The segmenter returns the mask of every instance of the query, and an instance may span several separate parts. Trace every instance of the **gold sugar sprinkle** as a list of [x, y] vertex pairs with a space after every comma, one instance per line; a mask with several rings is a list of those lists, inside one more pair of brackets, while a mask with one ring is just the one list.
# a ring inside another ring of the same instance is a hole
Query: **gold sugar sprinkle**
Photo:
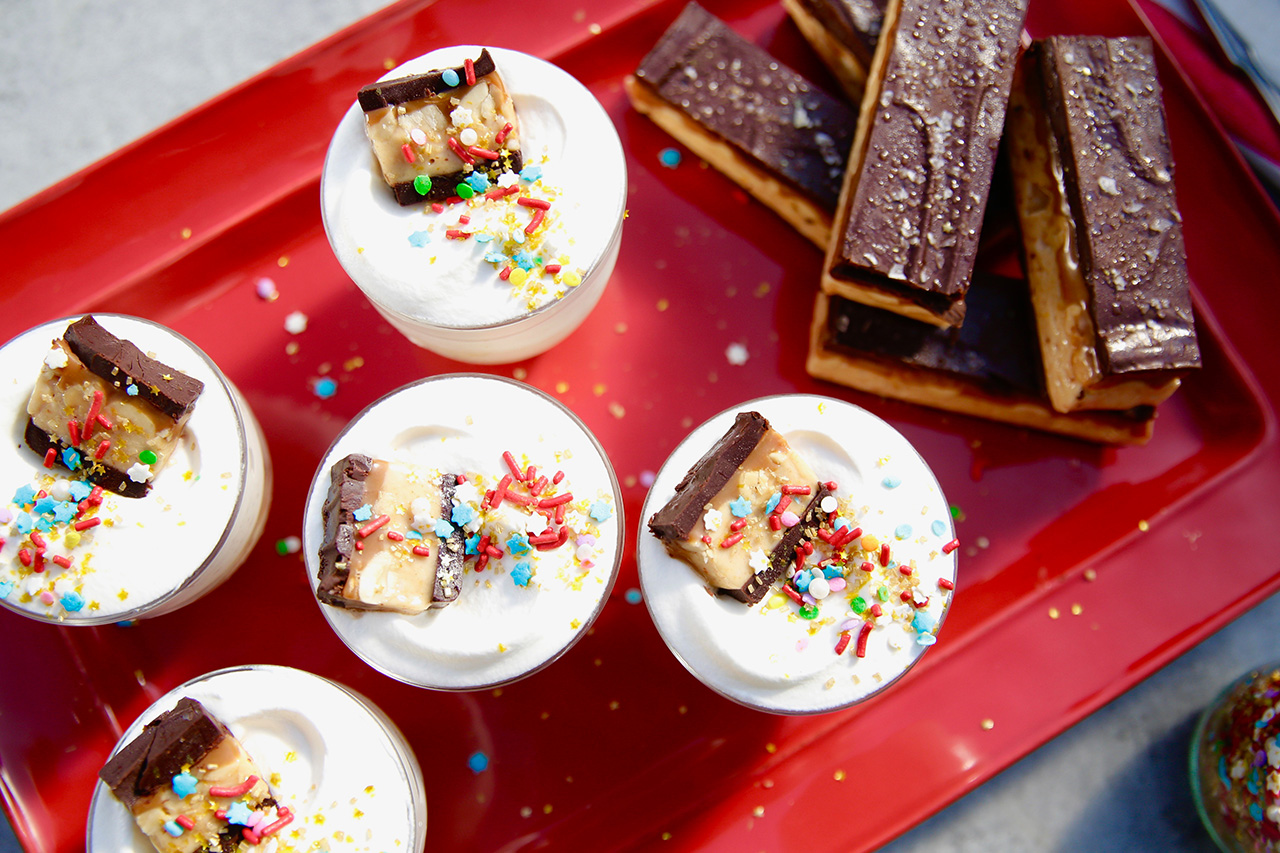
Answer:
[[181, 232], [181, 238], [185, 240], [191, 238], [193, 233], [191, 228], [183, 228]]
[[1145, 520], [1140, 520], [1137, 525], [1140, 532], [1147, 532], [1149, 529], [1149, 523]]
[[841, 769], [838, 769], [834, 772], [833, 777], [835, 781], [843, 781], [846, 777], [845, 771]]
[[609, 411], [615, 418], [620, 419], [625, 416], [625, 409], [619, 402], [611, 402], [608, 407]]
[[617, 700], [612, 700], [609, 704], [609, 708], [612, 712], [612, 710], [617, 710], [620, 706], [620, 702]]
[[768, 753], [772, 754], [776, 753], [777, 748], [775, 744], [770, 742], [765, 745], [765, 749]]
[[564, 381], [560, 381], [556, 383], [555, 388], [556, 393], [561, 394], [566, 393], [569, 389], [569, 384]]
[[982, 720], [980, 725], [983, 730], [988, 731], [992, 730], [995, 724], [994, 720], [990, 718], [985, 718], [987, 719]]
[[628, 328], [626, 322], [618, 322], [615, 326], [615, 333], [622, 334], [626, 332]]
[[658, 312], [664, 312], [669, 308], [670, 304], [668, 299], [664, 297], [658, 300], [656, 305]]
[[765, 811], [763, 806], [756, 806], [753, 810], [753, 815], [758, 818], [763, 816]]
[[1049, 618], [1057, 620], [1060, 616], [1060, 612], [1057, 607], [1050, 607], [1048, 612]]
[[1073, 603], [1070, 608], [1072, 615], [1079, 616], [1083, 611], [1083, 607], [1078, 603]]
[[282, 268], [287, 267], [290, 261], [289, 257], [286, 255], [281, 255], [277, 261], [277, 265]]
[[596, 383], [593, 387], [593, 394], [598, 397], [603, 395], [606, 390], [606, 386], [602, 383]]
[[518, 380], [524, 381], [528, 375], [527, 369], [523, 367], [516, 367], [513, 371], [513, 377]]
[[1091, 582], [1095, 581], [1097, 579], [1097, 575], [1096, 570], [1089, 568], [1083, 572], [1083, 576], [1086, 581]]
[[593, 35], [599, 35], [602, 31], [602, 27], [597, 23], [591, 23], [588, 28], [589, 32]]

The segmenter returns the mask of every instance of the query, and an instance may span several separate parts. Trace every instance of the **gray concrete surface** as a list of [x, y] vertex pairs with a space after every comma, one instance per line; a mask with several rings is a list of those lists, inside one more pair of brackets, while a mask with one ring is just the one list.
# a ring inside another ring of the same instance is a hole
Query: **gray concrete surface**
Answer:
[[[294, 0], [175, 3], [156, 0], [0, 0], [0, 211], [378, 7], [380, 0]], [[1280, 596], [1261, 605], [1148, 680], [887, 847], [888, 853], [989, 853], [993, 851], [1185, 851], [1207, 853], [1214, 848], [1199, 826], [1185, 778], [1187, 744], [1195, 716], [1222, 686], [1252, 666], [1280, 656]], [[46, 108], [50, 101], [31, 93], [80, 91], [71, 110]], [[0, 853], [18, 853], [19, 848], [8, 825], [0, 819]]]

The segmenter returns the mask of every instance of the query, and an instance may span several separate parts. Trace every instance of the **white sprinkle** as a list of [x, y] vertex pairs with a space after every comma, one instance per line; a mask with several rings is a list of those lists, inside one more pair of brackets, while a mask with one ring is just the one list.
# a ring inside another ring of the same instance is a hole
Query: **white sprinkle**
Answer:
[[821, 510], [825, 513], [830, 513], [835, 511], [838, 506], [838, 499], [833, 495], [829, 494], [823, 498], [820, 504]]
[[828, 580], [824, 577], [814, 577], [810, 582], [808, 589], [808, 593], [816, 600], [824, 600], [830, 593], [830, 586]]
[[463, 146], [471, 146], [476, 144], [478, 140], [478, 133], [472, 128], [468, 127], [461, 131], [459, 135], [459, 140]]
[[51, 369], [56, 370], [67, 366], [69, 359], [67, 353], [59, 346], [49, 351], [44, 360], [44, 364]]
[[258, 297], [264, 300], [270, 300], [275, 298], [278, 294], [277, 286], [271, 278], [267, 277], [262, 277], [257, 280], [255, 287], [256, 293]]
[[287, 554], [296, 554], [301, 548], [301, 541], [299, 537], [295, 536], [289, 536], [282, 540]]
[[151, 480], [153, 476], [150, 466], [137, 461], [126, 472], [130, 480], [137, 483], [145, 483]]
[[306, 314], [300, 311], [294, 311], [287, 315], [285, 319], [284, 327], [287, 332], [291, 334], [300, 334], [307, 329], [308, 322], [308, 318]]
[[411, 141], [420, 146], [425, 145], [427, 141], [427, 137], [424, 131], [418, 127], [413, 127], [409, 134]]
[[1107, 176], [1102, 176], [1098, 178], [1099, 188], [1106, 194], [1115, 196], [1121, 193], [1114, 178]]
[[731, 365], [738, 366], [742, 366], [747, 362], [749, 355], [747, 348], [743, 344], [737, 343], [732, 343], [727, 348], [725, 352], [726, 358]]

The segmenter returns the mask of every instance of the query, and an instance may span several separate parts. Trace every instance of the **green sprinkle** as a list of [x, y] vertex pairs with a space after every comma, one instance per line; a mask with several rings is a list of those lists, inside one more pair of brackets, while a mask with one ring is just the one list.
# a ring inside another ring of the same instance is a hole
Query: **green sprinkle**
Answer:
[[289, 551], [288, 543], [283, 539], [277, 541], [275, 548], [278, 555], [283, 556], [287, 555]]
[[426, 175], [416, 175], [413, 181], [413, 187], [417, 193], [424, 196], [428, 194], [432, 187], [432, 182], [430, 177]]
[[854, 613], [861, 614], [867, 609], [867, 601], [862, 596], [856, 596], [851, 602], [851, 608]]
[[463, 182], [458, 184], [456, 188], [456, 192], [459, 197], [465, 199], [472, 199], [475, 195], [475, 190], [467, 183]]
[[139, 460], [144, 464], [155, 464], [158, 458], [155, 452], [149, 450], [144, 450], [139, 453]]
[[819, 609], [816, 605], [804, 604], [799, 610], [800, 617], [807, 620], [815, 619], [819, 614]]
[[880, 586], [877, 590], [876, 594], [880, 601], [884, 602], [888, 600], [889, 596], [889, 589], [885, 586]]

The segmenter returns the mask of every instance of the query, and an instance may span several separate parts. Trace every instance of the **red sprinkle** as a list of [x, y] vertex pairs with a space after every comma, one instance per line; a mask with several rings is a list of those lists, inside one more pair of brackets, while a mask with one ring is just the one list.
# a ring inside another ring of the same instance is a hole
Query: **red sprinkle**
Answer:
[[43, 463], [45, 468], [52, 468], [56, 458], [56, 448], [50, 447], [46, 452]]
[[361, 538], [365, 538], [383, 526], [389, 523], [390, 519], [389, 515], [385, 514], [381, 514], [370, 521], [357, 531], [357, 535]]
[[506, 140], [508, 134], [512, 131], [513, 127], [510, 123], [506, 123], [502, 129], [498, 133], [495, 138], [495, 144], [502, 145]]
[[524, 230], [526, 234], [532, 235], [541, 224], [545, 216], [545, 212], [541, 209], [536, 209], [531, 220]]
[[503, 476], [498, 485], [493, 492], [490, 502], [491, 508], [497, 508], [501, 504], [507, 493], [507, 489], [513, 481], [513, 477], [509, 474]]
[[104, 458], [111, 446], [111, 441], [108, 439], [104, 439], [98, 446], [93, 455], [96, 460], [100, 460]]
[[552, 483], [557, 485], [565, 478], [565, 474], [562, 470], [558, 470], [552, 479]]
[[486, 566], [490, 556], [486, 553], [479, 553], [474, 569], [478, 572], [483, 571]]
[[824, 485], [827, 490], [833, 492], [838, 491], [838, 486], [836, 481], [827, 481]]
[[840, 633], [840, 638], [835, 646], [834, 651], [837, 656], [843, 654], [850, 642], [851, 636], [847, 630]]
[[184, 828], [189, 830], [194, 828], [195, 824], [193, 819], [186, 815], [179, 815], [174, 821]]
[[399, 542], [405, 540], [405, 536], [397, 531], [388, 531], [386, 535], [389, 540]]
[[554, 519], [556, 524], [564, 524], [565, 512], [567, 504], [560, 504], [555, 507], [555, 512]]
[[428, 546], [419, 544], [414, 546], [411, 551], [416, 555], [422, 557], [426, 557], [430, 556], [430, 550]]
[[711, 545], [713, 540], [709, 534], [704, 534], [701, 538], [701, 540], [704, 544]]
[[904, 602], [910, 602], [913, 597], [912, 593], [909, 591], [903, 591], [900, 595], [900, 599]]
[[858, 658], [865, 658], [866, 652], [867, 642], [872, 629], [872, 623], [868, 621], [863, 623], [860, 629], [855, 652]]
[[528, 540], [530, 544], [536, 546], [550, 544], [555, 542], [557, 538], [557, 532], [545, 532], [537, 536], [530, 536]]
[[818, 537], [829, 544], [836, 544], [833, 540], [837, 539], [838, 535], [834, 535], [830, 532], [823, 528], [819, 528], [817, 532]]
[[874, 572], [875, 568], [874, 564], [869, 561], [865, 561], [860, 565], [859, 569], [865, 572], [870, 573]]
[[463, 240], [472, 236], [470, 233], [456, 229], [448, 229], [446, 232], [446, 238]]
[[72, 562], [69, 557], [62, 555], [57, 555], [52, 557], [52, 561], [63, 568], [71, 568]]
[[434, 213], [442, 213], [444, 210], [444, 205], [439, 202], [435, 202], [430, 205]]
[[551, 483], [545, 476], [540, 476], [538, 480], [529, 487], [529, 490], [532, 495], [537, 496]]
[[449, 148], [467, 164], [471, 166], [475, 162], [474, 158], [461, 144], [456, 138], [451, 136], [447, 138], [447, 144]]
[[97, 506], [101, 504], [103, 500], [103, 490], [101, 486], [95, 485], [86, 499], [91, 506]]
[[734, 532], [741, 530], [747, 523], [747, 519], [743, 518], [740, 518], [731, 523], [730, 528]]
[[942, 547], [942, 552], [945, 554], [949, 554], [956, 550], [959, 546], [959, 538], [951, 540]]
[[93, 396], [85, 421], [83, 437], [87, 438], [93, 427], [93, 425], [102, 406], [104, 397], [102, 390], [95, 390]]
[[490, 557], [497, 559], [504, 557], [504, 552], [495, 545], [490, 544], [484, 548], [485, 553]]
[[416, 162], [416, 157], [409, 143], [404, 143], [401, 148], [404, 158], [408, 163], [412, 164]]
[[910, 576], [912, 574], [912, 570], [909, 566], [901, 565], [899, 567], [899, 571], [902, 575], [906, 576]]
[[550, 205], [548, 201], [527, 196], [523, 196], [517, 199], [517, 204], [528, 207], [544, 210], [549, 209]]
[[548, 264], [543, 267], [545, 272], [551, 275], [556, 275], [561, 271], [562, 267], [560, 264]]
[[504, 281], [508, 280], [510, 276], [512, 271], [511, 267], [507, 264], [499, 273], [499, 278]]
[[562, 494], [551, 497], [541, 499], [538, 503], [538, 508], [550, 508], [573, 501], [573, 495], [570, 491]]
[[232, 798], [241, 796], [249, 792], [258, 781], [257, 775], [250, 775], [245, 781], [235, 786], [213, 786], [208, 789], [208, 795], [213, 797], [224, 798]]
[[807, 495], [811, 494], [811, 486], [783, 485], [780, 492], [784, 495]]
[[879, 603], [874, 603], [869, 610], [869, 611], [873, 617], [878, 618], [883, 614], [883, 610]]
[[465, 78], [467, 86], [474, 86], [476, 83], [476, 77], [474, 65], [474, 61], [467, 57], [464, 61]]
[[31, 542], [38, 548], [42, 549], [47, 547], [47, 542], [39, 530], [32, 530], [29, 536]]
[[31, 566], [33, 561], [33, 555], [31, 549], [23, 548], [18, 551], [18, 557], [21, 563], [25, 566]]
[[515, 492], [507, 492], [504, 499], [526, 506], [532, 506], [535, 502], [535, 498]]
[[77, 521], [73, 524], [73, 528], [77, 531], [83, 531], [99, 525], [101, 522], [101, 518], [95, 515], [94, 517], [86, 518]]
[[803, 596], [789, 583], [787, 583], [782, 586], [782, 591], [797, 604], [803, 604]]
[[469, 224], [471, 219], [469, 215], [464, 214], [459, 216], [459, 224], [464, 225]]
[[109, 431], [114, 429], [114, 424], [106, 415], [100, 412], [97, 416], [96, 420], [103, 428]]
[[293, 820], [293, 813], [286, 807], [282, 807], [278, 810], [279, 818], [261, 830], [259, 836], [266, 837], [275, 834], [281, 830]]
[[814, 551], [814, 546], [812, 542], [808, 540], [804, 540], [799, 547], [802, 547], [805, 554], [810, 556]]
[[946, 578], [940, 578], [938, 581], [938, 586], [945, 590], [953, 590], [955, 585], [952, 581]]
[[491, 161], [497, 161], [500, 157], [500, 153], [474, 145], [467, 149], [469, 153], [478, 158]]
[[69, 435], [72, 447], [77, 446], [81, 443], [82, 438], [79, 421], [73, 418], [68, 420], [67, 425]]
[[790, 497], [785, 495], [780, 500], [773, 511], [774, 514], [781, 515], [790, 505], [792, 501]]
[[881, 566], [887, 567], [890, 561], [890, 548], [888, 543], [882, 543], [879, 554], [879, 561]]
[[771, 514], [768, 518], [770, 528], [774, 531], [780, 530], [781, 526], [781, 522], [779, 516], [775, 514]]
[[728, 537], [720, 543], [720, 548], [729, 548], [737, 544], [743, 540], [744, 534], [740, 533], [736, 533], [733, 535]]

